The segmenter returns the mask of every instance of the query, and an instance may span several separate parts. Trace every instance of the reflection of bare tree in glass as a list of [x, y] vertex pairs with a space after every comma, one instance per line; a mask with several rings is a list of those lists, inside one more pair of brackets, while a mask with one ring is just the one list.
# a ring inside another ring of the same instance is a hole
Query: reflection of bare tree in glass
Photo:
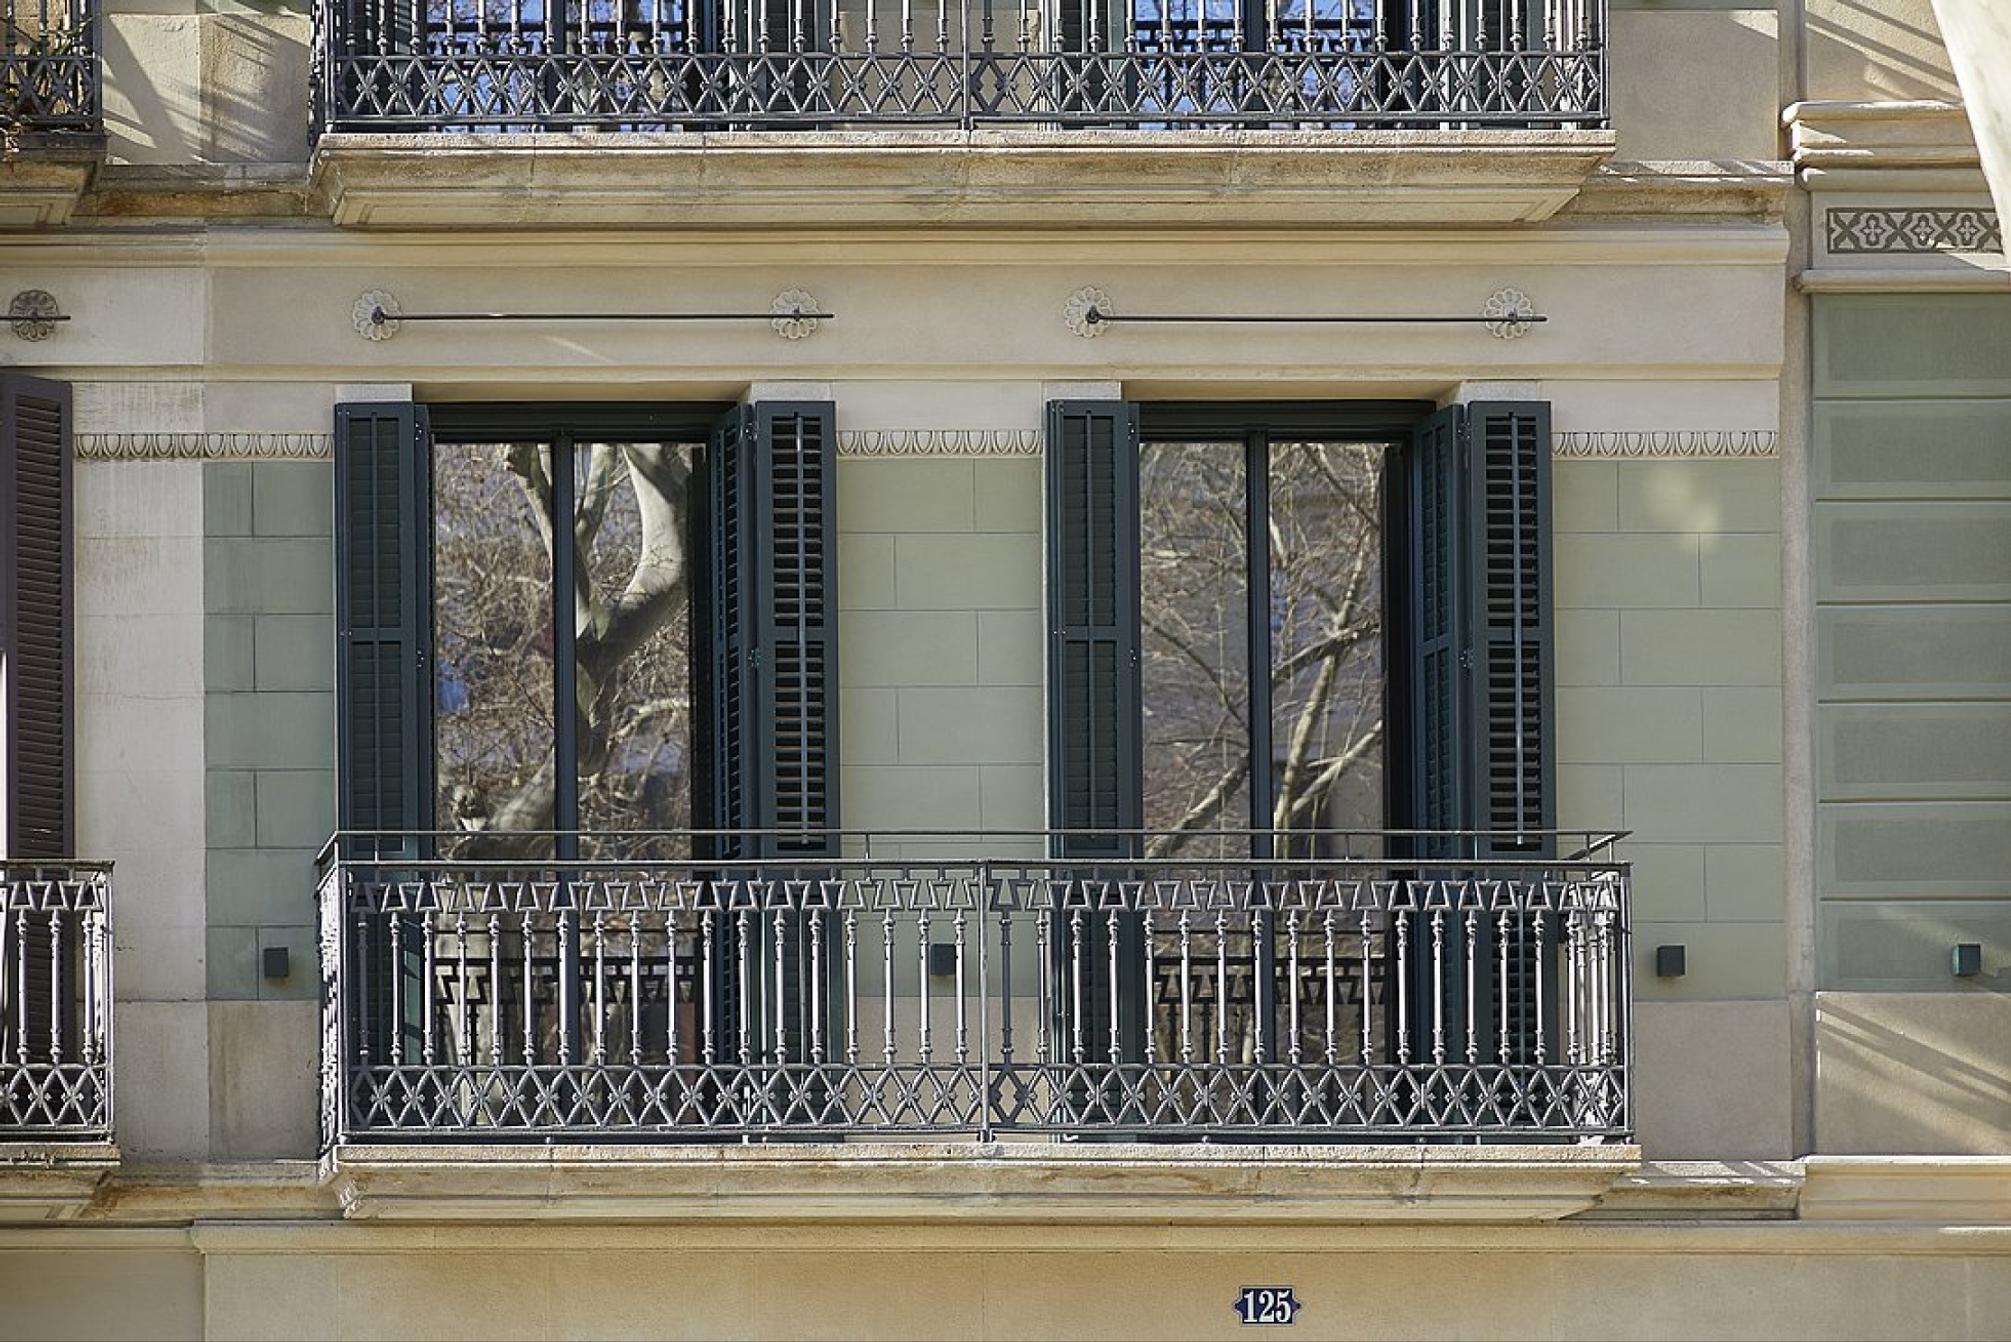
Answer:
[[[440, 448], [435, 467], [435, 626], [439, 782], [443, 825], [487, 833], [549, 829], [554, 825], [556, 792], [552, 713], [550, 450], [542, 444]], [[592, 444], [574, 453], [575, 630], [580, 824], [584, 830], [688, 827], [690, 780], [689, 585], [685, 517], [691, 462], [688, 448], [657, 444]]]
[[[1380, 447], [1348, 443], [1274, 443], [1271, 448], [1269, 533], [1272, 736], [1270, 827], [1279, 831], [1381, 823], [1379, 740], [1382, 732]], [[1145, 444], [1141, 459], [1142, 603], [1147, 827], [1158, 833], [1151, 855], [1226, 856], [1227, 848], [1195, 838], [1196, 832], [1249, 825], [1250, 756], [1247, 689], [1248, 523], [1242, 445], [1232, 444]]]

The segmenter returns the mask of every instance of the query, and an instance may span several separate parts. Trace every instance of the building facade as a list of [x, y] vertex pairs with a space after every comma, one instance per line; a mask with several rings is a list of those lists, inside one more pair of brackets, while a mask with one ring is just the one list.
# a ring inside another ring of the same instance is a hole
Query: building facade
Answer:
[[0, 691], [6, 701], [0, 908], [0, 1337], [1218, 1336], [1269, 1323], [1316, 1336], [2007, 1336], [2011, 1313], [2011, 269], [1928, 0], [1122, 0], [217, 3], [3, 0], [0, 298]]

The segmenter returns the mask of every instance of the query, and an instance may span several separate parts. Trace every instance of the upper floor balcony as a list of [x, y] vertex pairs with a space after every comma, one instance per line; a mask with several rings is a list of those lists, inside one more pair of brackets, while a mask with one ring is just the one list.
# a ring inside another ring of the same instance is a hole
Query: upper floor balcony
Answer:
[[1345, 129], [1601, 127], [1606, 116], [1603, 0], [323, 0], [317, 122], [327, 130], [648, 131], [925, 126]]
[[67, 220], [103, 152], [101, 27], [98, 0], [0, 0], [0, 229], [40, 226]]

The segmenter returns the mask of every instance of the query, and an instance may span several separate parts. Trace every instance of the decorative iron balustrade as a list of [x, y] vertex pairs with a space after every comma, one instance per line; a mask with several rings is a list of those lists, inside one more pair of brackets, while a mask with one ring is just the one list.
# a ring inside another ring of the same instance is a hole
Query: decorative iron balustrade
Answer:
[[109, 865], [31, 860], [0, 862], [0, 1141], [39, 1140], [95, 1141], [111, 1139], [112, 941]]
[[330, 130], [751, 130], [884, 124], [1328, 128], [1601, 127], [1606, 117], [1605, 0], [317, 0], [317, 123]]
[[0, 101], [0, 134], [12, 141], [37, 133], [62, 132], [96, 133], [101, 130], [101, 74], [98, 0], [0, 0]]
[[[1628, 874], [1603, 835], [1563, 860], [1486, 861], [1435, 835], [1431, 860], [1399, 859], [1400, 836], [1294, 836], [1290, 858], [1095, 860], [867, 856], [754, 860], [374, 857], [382, 841], [337, 840], [320, 892], [325, 1141], [670, 1140], [793, 1135], [827, 1139], [1088, 1134], [1376, 1139], [1620, 1139], [1628, 1133]], [[911, 837], [891, 851], [951, 851]], [[432, 846], [407, 835], [403, 852]]]

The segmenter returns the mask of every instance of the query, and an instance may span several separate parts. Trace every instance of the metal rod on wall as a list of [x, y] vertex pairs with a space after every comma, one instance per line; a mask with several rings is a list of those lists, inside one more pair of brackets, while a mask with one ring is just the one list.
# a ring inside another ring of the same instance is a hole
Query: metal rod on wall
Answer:
[[1111, 323], [1208, 324], [1485, 324], [1509, 321], [1519, 324], [1545, 323], [1549, 318], [1542, 315], [1520, 315], [1508, 317], [1427, 315], [1423, 316], [1379, 315], [1318, 315], [1296, 314], [1285, 315], [1121, 314], [1107, 313], [1093, 307], [1084, 314], [1084, 321], [1091, 326]]
[[764, 321], [786, 340], [801, 340], [814, 332], [820, 322], [835, 319], [836, 313], [824, 309], [810, 294], [799, 288], [782, 291], [766, 311], [743, 310], [698, 312], [631, 311], [541, 312], [483, 311], [479, 310], [406, 313], [393, 295], [383, 290], [371, 290], [358, 297], [351, 312], [355, 332], [371, 342], [392, 339], [407, 323], [500, 322], [713, 322]]

